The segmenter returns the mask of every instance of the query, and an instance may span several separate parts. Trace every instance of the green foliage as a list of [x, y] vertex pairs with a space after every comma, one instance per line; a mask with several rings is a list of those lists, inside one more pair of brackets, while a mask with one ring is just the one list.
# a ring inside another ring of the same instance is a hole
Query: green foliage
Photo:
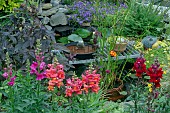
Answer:
[[125, 21], [124, 27], [122, 29], [122, 34], [126, 35], [124, 36], [137, 37], [141, 37], [149, 35], [158, 36], [160, 36], [162, 34], [162, 30], [158, 30], [158, 28], [162, 28], [164, 27], [163, 18], [165, 12], [161, 12], [159, 8], [154, 8], [153, 4], [150, 3], [149, 5], [139, 4], [134, 1], [136, 0], [131, 0], [128, 5], [128, 9], [126, 10], [129, 10], [127, 17]]
[[78, 28], [74, 33], [78, 34], [80, 37], [85, 38], [86, 38], [91, 35], [91, 32], [90, 31], [86, 29]]
[[[30, 76], [30, 73], [24, 74], [23, 75], [21, 71], [19, 71], [15, 74], [17, 77], [15, 81], [15, 85], [12, 87], [7, 85], [8, 80], [5, 80], [3, 83], [2, 87], [0, 87], [1, 90], [0, 90], [3, 95], [2, 102], [0, 103], [2, 108], [3, 113], [4, 112], [11, 113], [39, 113], [43, 111], [45, 112], [49, 112], [50, 107], [50, 103], [47, 101], [50, 99], [51, 95], [50, 93], [44, 91], [46, 87], [43, 86], [44, 82], [41, 83], [40, 91], [41, 90], [39, 97], [36, 92], [37, 92], [37, 89], [38, 81], [36, 81], [35, 76]], [[15, 105], [13, 111], [11, 105], [13, 104]], [[14, 99], [14, 101], [11, 100]], [[11, 94], [12, 91], [12, 96]]]
[[26, 59], [34, 60], [32, 59], [35, 58], [34, 51], [36, 47], [36, 41], [37, 39], [41, 39], [41, 43], [42, 45], [41, 49], [43, 50], [43, 53], [47, 53], [48, 59], [46, 58], [47, 61], [51, 61], [50, 53], [51, 49], [56, 48], [61, 49], [65, 48], [65, 47], [56, 43], [55, 38], [55, 34], [51, 31], [48, 30], [43, 26], [38, 18], [36, 10], [38, 10], [34, 7], [30, 7], [30, 8], [32, 11], [30, 12], [27, 7], [23, 6], [21, 6], [21, 8], [17, 10], [16, 14], [15, 14], [10, 17], [10, 21], [11, 23], [0, 28], [0, 47], [1, 45], [0, 52], [0, 65], [1, 63], [0, 68], [1, 70], [4, 65], [4, 61], [6, 52], [8, 52], [10, 56], [12, 62], [15, 66], [16, 68], [20, 68], [23, 66], [24, 66]]
[[[170, 104], [169, 100], [170, 100], [169, 96], [170, 96], [167, 90], [167, 86], [165, 89], [165, 87], [158, 89], [154, 89], [157, 91], [153, 92], [149, 92], [149, 88], [145, 85], [144, 84], [142, 85], [137, 85], [139, 86], [131, 85], [130, 88], [131, 89], [130, 91], [131, 95], [127, 97], [125, 104], [125, 105], [124, 109], [125, 113], [139, 113], [137, 112], [143, 113], [147, 113], [145, 112], [152, 113], [154, 111], [156, 113], [160, 113], [158, 112], [164, 113], [168, 113], [170, 109]], [[157, 97], [155, 97], [156, 93], [158, 93]], [[151, 94], [154, 93], [155, 93], [155, 95]]]
[[72, 113], [104, 113], [108, 112], [111, 113], [111, 111], [118, 110], [118, 108], [117, 110], [118, 104], [116, 107], [116, 104], [111, 102], [107, 102], [106, 100], [102, 98], [102, 95], [103, 93], [101, 89], [98, 93], [99, 94], [92, 93], [80, 95], [76, 96], [71, 99], [70, 103], [67, 103], [67, 107], [65, 109], [64, 108], [62, 112], [67, 113], [67, 112]]
[[83, 41], [81, 37], [76, 34], [72, 34], [68, 36], [68, 40], [75, 42]]
[[9, 12], [7, 11], [11, 12], [14, 10], [12, 9], [19, 7], [20, 5], [24, 0], [0, 0], [0, 11], [5, 11]]
[[76, 42], [83, 41], [84, 38], [88, 38], [91, 34], [91, 32], [89, 30], [81, 28], [78, 28], [77, 30], [72, 33], [74, 34], [72, 34], [67, 37], [63, 37], [58, 40], [60, 42], [64, 44], [70, 43], [68, 42], [70, 41]]

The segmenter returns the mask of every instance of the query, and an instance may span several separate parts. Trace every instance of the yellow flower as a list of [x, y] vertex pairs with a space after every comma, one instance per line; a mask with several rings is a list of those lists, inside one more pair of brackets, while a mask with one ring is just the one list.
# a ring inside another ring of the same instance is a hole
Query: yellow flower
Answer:
[[155, 54], [151, 54], [151, 57], [155, 56], [153, 55]]
[[152, 84], [148, 83], [148, 87], [151, 88], [152, 86]]
[[152, 88], [149, 88], [149, 92], [152, 92]]
[[164, 71], [163, 74], [166, 74], [166, 71]]
[[146, 63], [149, 63], [149, 61], [146, 61]]
[[148, 51], [151, 51], [153, 49], [149, 48]]

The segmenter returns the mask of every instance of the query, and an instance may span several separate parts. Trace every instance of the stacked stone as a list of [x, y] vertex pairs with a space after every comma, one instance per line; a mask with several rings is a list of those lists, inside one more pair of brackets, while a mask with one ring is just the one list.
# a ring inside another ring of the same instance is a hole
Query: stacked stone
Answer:
[[43, 3], [41, 7], [42, 9], [39, 13], [39, 18], [43, 19], [42, 20], [42, 22], [48, 30], [51, 30], [57, 26], [59, 26], [63, 25], [64, 26], [68, 24], [66, 23], [68, 23], [66, 14], [68, 11], [67, 7], [68, 6], [59, 4], [60, 2], [60, 0], [51, 0], [51, 2], [49, 3]]

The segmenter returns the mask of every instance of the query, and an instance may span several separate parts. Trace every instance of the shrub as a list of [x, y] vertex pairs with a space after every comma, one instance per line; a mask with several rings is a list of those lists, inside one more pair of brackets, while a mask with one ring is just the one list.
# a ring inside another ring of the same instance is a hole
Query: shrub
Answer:
[[1, 0], [0, 3], [0, 12], [1, 10], [4, 11], [10, 11], [10, 12], [14, 10], [12, 9], [19, 7], [20, 5], [24, 0]]
[[[153, 4], [146, 5], [137, 3], [132, 0], [129, 4], [127, 11], [128, 9], [129, 11], [126, 18], [124, 26], [122, 29], [123, 34], [127, 36], [134, 37], [141, 37], [149, 35], [158, 36], [160, 36], [162, 34], [162, 30], [159, 30], [159, 28], [163, 28], [164, 26], [163, 19], [164, 13], [161, 12], [157, 6], [156, 10], [153, 5]], [[126, 14], [125, 15], [126, 17]]]
[[10, 19], [11, 23], [8, 25], [3, 26], [5, 27], [0, 28], [0, 47], [1, 45], [0, 52], [0, 70], [4, 65], [4, 61], [6, 52], [8, 52], [10, 57], [11, 62], [15, 65], [16, 68], [20, 68], [23, 66], [24, 66], [26, 60], [28, 59], [33, 60], [33, 58], [35, 58], [34, 52], [36, 43], [36, 40], [39, 39], [41, 40], [42, 47], [41, 48], [43, 51], [43, 53], [47, 53], [48, 58], [48, 60], [46, 56], [46, 61], [50, 61], [51, 60], [50, 53], [51, 49], [56, 48], [58, 47], [62, 49], [62, 48], [58, 46], [59, 45], [55, 43], [55, 34], [51, 31], [48, 30], [43, 26], [38, 18], [37, 13], [37, 11], [35, 7], [29, 7], [29, 8], [24, 5], [20, 5], [22, 6], [18, 9], [17, 9], [15, 14], [10, 17]]

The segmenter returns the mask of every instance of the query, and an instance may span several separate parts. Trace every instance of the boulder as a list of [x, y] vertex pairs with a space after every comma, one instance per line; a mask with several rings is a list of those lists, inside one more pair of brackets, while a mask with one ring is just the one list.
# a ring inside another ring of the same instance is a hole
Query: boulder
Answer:
[[51, 0], [52, 7], [53, 6], [58, 6], [60, 1], [62, 0]]
[[67, 18], [65, 14], [60, 12], [55, 13], [57, 14], [51, 16], [50, 20], [50, 24], [51, 26], [62, 25], [67, 25]]
[[51, 3], [47, 3], [42, 5], [42, 9], [46, 9], [45, 10], [52, 8], [52, 4]]
[[42, 21], [43, 24], [48, 24], [50, 19], [48, 18], [50, 17], [44, 17]]
[[42, 11], [41, 15], [44, 16], [49, 16], [54, 14], [58, 11], [59, 7], [60, 6], [56, 6], [48, 10], [44, 11]]
[[68, 9], [64, 8], [59, 8], [58, 12], [67, 13], [68, 11]]

